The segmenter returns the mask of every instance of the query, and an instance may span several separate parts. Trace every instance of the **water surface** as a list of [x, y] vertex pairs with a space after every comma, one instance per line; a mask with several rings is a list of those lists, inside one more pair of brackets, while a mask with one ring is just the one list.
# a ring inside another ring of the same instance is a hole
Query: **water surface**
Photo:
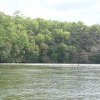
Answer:
[[68, 65], [56, 67], [55, 66], [49, 67], [51, 66], [43, 66], [21, 65], [0, 65], [0, 100], [100, 100], [100, 66], [80, 66], [66, 66]]

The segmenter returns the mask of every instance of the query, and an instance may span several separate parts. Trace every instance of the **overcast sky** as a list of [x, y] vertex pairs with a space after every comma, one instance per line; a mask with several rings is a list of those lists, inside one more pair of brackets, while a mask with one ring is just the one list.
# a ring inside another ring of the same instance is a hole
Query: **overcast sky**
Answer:
[[66, 21], [72, 22], [73, 20], [74, 22], [78, 21], [82, 21], [86, 24], [90, 25], [95, 24], [100, 24], [100, 0], [0, 0], [0, 12], [6, 12], [4, 13], [12, 15], [16, 10], [17, 10], [21, 11], [23, 15], [33, 18], [41, 17], [40, 18], [55, 20]]

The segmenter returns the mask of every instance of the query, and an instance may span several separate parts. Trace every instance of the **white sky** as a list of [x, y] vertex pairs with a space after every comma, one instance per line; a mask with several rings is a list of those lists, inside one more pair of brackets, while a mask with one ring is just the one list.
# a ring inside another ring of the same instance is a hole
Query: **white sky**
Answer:
[[55, 20], [64, 21], [72, 22], [73, 20], [74, 22], [78, 21], [82, 21], [86, 24], [90, 25], [95, 24], [100, 24], [100, 0], [0, 0], [0, 12], [6, 12], [4, 13], [12, 15], [15, 11], [17, 11], [18, 10], [22, 12], [22, 14], [25, 14], [23, 15], [33, 18], [41, 17], [40, 18]]

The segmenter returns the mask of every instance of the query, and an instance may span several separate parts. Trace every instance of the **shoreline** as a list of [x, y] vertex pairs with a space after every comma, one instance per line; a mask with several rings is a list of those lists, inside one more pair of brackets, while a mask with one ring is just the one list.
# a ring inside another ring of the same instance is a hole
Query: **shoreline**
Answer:
[[100, 64], [72, 64], [68, 63], [70, 64], [57, 63], [0, 63], [0, 65], [18, 65], [31, 66], [44, 66], [57, 67], [64, 66], [62, 67], [66, 67], [69, 66], [67, 67], [72, 66], [83, 66], [86, 67], [84, 66], [88, 67], [87, 66], [91, 67], [96, 66], [100, 66]]

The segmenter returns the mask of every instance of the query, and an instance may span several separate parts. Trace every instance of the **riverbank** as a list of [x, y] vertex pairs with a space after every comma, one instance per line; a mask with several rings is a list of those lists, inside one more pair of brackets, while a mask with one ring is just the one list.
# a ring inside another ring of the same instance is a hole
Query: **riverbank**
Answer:
[[26, 66], [24, 65], [28, 66], [26, 65], [33, 66], [44, 66], [57, 67], [61, 67], [62, 65], [62, 67], [75, 66], [85, 66], [83, 67], [87, 66], [85, 67], [89, 66], [88, 67], [100, 66], [100, 64], [69, 64], [55, 63], [0, 63], [0, 65], [22, 65]]

